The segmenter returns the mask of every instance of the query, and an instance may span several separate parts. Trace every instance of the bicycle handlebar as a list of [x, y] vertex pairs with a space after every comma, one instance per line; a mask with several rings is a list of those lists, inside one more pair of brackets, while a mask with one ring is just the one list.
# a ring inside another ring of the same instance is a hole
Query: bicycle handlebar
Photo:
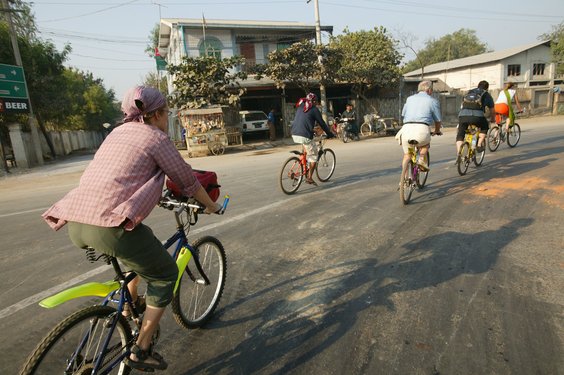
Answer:
[[[201, 204], [197, 201], [191, 197], [186, 203], [177, 199], [170, 194], [166, 194], [159, 200], [158, 206], [170, 210], [177, 209], [178, 214], [184, 210], [193, 210], [197, 213], [203, 213], [206, 207]], [[226, 195], [225, 194], [221, 209], [214, 213], [222, 216], [225, 212], [230, 199], [229, 195]]]

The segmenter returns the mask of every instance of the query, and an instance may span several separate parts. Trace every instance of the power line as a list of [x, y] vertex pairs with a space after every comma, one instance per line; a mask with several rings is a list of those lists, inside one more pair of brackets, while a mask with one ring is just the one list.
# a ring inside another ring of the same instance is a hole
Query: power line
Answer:
[[[88, 13], [63, 18], [48, 20], [40, 21], [43, 22], [54, 22], [66, 20], [79, 18], [96, 14], [100, 13], [113, 9], [132, 4], [133, 3], [138, 1], [140, 0], [133, 0], [128, 2], [119, 4], [105, 8], [95, 11]], [[64, 4], [67, 5], [69, 4]], [[83, 5], [85, 4], [80, 4]]]

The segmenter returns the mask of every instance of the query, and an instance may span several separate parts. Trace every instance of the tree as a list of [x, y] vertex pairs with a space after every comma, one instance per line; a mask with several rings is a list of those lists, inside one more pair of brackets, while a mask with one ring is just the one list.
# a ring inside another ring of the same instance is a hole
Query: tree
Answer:
[[329, 47], [338, 51], [338, 55], [341, 56], [337, 77], [339, 81], [351, 83], [353, 92], [362, 97], [365, 90], [376, 86], [383, 87], [389, 86], [399, 82], [400, 74], [400, 64], [402, 56], [397, 49], [397, 42], [390, 36], [385, 28], [381, 27], [368, 31], [351, 32], [346, 28], [342, 34], [332, 38], [330, 42]]
[[[277, 87], [284, 87], [288, 82], [301, 88], [305, 93], [309, 92], [314, 82], [319, 82], [325, 84], [332, 83], [335, 79], [336, 73], [339, 68], [340, 55], [338, 50], [316, 45], [312, 41], [305, 40], [293, 44], [289, 47], [285, 49], [271, 52], [268, 56], [268, 64], [257, 65], [253, 71], [257, 75], [256, 79], [261, 79], [263, 75], [268, 77], [275, 81]], [[323, 64], [319, 63], [318, 55], [322, 55]]]
[[217, 59], [215, 57], [205, 56], [196, 58], [184, 56], [180, 64], [176, 65], [169, 65], [168, 70], [169, 74], [174, 77], [173, 84], [174, 90], [170, 98], [172, 103], [179, 109], [198, 108], [209, 105], [218, 104], [235, 106], [239, 101], [241, 96], [245, 93], [245, 89], [241, 87], [237, 81], [246, 79], [248, 75], [244, 72], [233, 72], [235, 68], [244, 62], [244, 58], [237, 56], [229, 58]]
[[157, 23], [151, 31], [148, 38], [148, 43], [145, 49], [145, 51], [150, 57], [154, 57], [155, 55], [156, 49], [158, 46], [160, 27], [159, 23], [158, 25]]
[[564, 21], [557, 25], [552, 26], [552, 30], [548, 33], [543, 34], [538, 38], [541, 40], [551, 40], [551, 49], [553, 61], [557, 65], [557, 74], [564, 74]]
[[488, 51], [487, 44], [481, 42], [476, 35], [476, 31], [463, 28], [453, 33], [446, 35], [438, 39], [430, 39], [425, 43], [425, 47], [416, 54], [419, 57], [410, 61], [404, 66], [403, 71], [408, 72], [419, 69], [421, 69], [421, 64], [428, 65], [480, 54], [484, 53]]
[[168, 95], [168, 90], [167, 81], [166, 77], [162, 76], [160, 78], [158, 73], [153, 72], [149, 72], [145, 77], [143, 83], [144, 86], [156, 88], [162, 92], [166, 95]]

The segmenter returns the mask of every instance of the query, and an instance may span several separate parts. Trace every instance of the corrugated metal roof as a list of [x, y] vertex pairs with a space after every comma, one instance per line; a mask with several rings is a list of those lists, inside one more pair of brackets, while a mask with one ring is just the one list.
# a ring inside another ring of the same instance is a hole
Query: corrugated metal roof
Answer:
[[[289, 29], [300, 29], [315, 30], [315, 25], [298, 22], [288, 21], [275, 21], [253, 20], [229, 20], [209, 19], [205, 19], [206, 27], [211, 28], [260, 28]], [[201, 28], [203, 23], [203, 19], [179, 18], [162, 18], [161, 22], [169, 25], [176, 24]], [[332, 32], [333, 28], [332, 26], [321, 26], [321, 30]]]
[[[454, 60], [429, 65], [424, 67], [424, 74], [437, 72], [438, 71], [443, 71], [447, 69], [453, 69], [483, 64], [498, 61], [525, 51], [544, 44], [549, 45], [551, 41], [543, 41], [515, 47], [499, 51], [497, 51], [476, 55]], [[421, 69], [418, 69], [403, 75], [406, 77], [421, 75]]]

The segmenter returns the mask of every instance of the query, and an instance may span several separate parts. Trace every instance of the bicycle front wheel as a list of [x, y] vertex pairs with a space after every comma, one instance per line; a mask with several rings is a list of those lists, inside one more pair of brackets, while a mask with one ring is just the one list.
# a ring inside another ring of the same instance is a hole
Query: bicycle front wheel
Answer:
[[489, 129], [487, 133], [487, 137], [486, 138], [489, 151], [494, 152], [497, 150], [501, 142], [500, 131], [499, 127], [496, 125]]
[[304, 177], [302, 171], [302, 166], [300, 162], [299, 158], [294, 156], [289, 158], [284, 164], [281, 170], [280, 174], [279, 183], [282, 190], [285, 194], [292, 194], [296, 192], [300, 186], [302, 182]]
[[325, 182], [329, 180], [333, 174], [335, 170], [336, 162], [336, 157], [334, 152], [330, 149], [324, 149], [322, 154], [319, 159], [316, 165], [316, 173], [317, 177], [320, 181]]
[[[172, 302], [172, 309], [175, 320], [181, 326], [185, 328], [201, 327], [209, 320], [219, 303], [225, 285], [226, 273], [226, 256], [224, 248], [219, 240], [209, 235], [196, 241], [192, 247], [194, 251], [193, 255], [199, 259], [201, 269], [198, 268], [194, 259], [190, 260], [180, 280], [179, 285]], [[210, 283], [205, 281], [204, 274]]]
[[457, 157], [457, 167], [458, 173], [462, 176], [466, 174], [471, 160], [470, 153], [470, 146], [468, 142], [464, 142], [461, 146], [460, 150]]
[[402, 169], [402, 173], [401, 175], [399, 188], [400, 192], [400, 199], [403, 204], [406, 205], [409, 203], [413, 190], [413, 184], [412, 177], [413, 165], [410, 160], [406, 168]]
[[[416, 184], [419, 189], [423, 188], [424, 187], [428, 177], [429, 171], [430, 170], [424, 171], [423, 171], [419, 168], [416, 178]], [[425, 158], [428, 166], [430, 167], [430, 153], [428, 150]]]
[[360, 132], [362, 136], [369, 136], [372, 134], [370, 124], [366, 123], [365, 123], [361, 125]]
[[507, 135], [507, 142], [509, 146], [513, 148], [514, 147], [518, 144], [521, 136], [521, 132], [520, 127], [516, 122], [512, 127], [509, 128]]
[[[130, 373], [131, 369], [120, 361], [110, 372], [111, 368], [121, 355], [125, 356], [133, 340], [130, 326], [122, 315], [117, 313], [116, 309], [110, 306], [95, 305], [81, 310], [71, 315], [57, 325], [41, 342], [28, 359], [19, 375], [36, 374], [89, 374], [100, 356], [103, 355], [102, 364], [98, 372], [106, 371], [110, 374], [124, 375]], [[109, 343], [104, 351], [103, 344], [109, 335]], [[115, 322], [115, 329], [111, 329]]]

